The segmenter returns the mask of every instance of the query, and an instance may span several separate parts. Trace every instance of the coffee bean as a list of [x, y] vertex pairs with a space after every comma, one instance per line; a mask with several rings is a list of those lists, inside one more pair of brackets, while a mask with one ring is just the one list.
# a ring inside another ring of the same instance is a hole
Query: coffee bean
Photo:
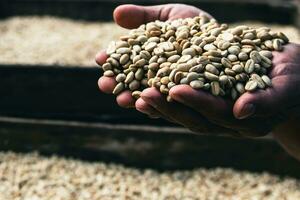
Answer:
[[103, 75], [109, 77], [111, 77], [115, 75], [113, 71], [112, 70], [108, 70], [104, 72]]
[[209, 72], [215, 75], [219, 75], [219, 71], [215, 66], [211, 64], [207, 64], [205, 68], [207, 72]]
[[271, 87], [272, 83], [270, 79], [267, 75], [272, 64], [272, 51], [282, 51], [284, 45], [288, 42], [288, 38], [281, 32], [272, 32], [268, 27], [256, 28], [258, 29], [242, 25], [234, 28], [230, 28], [225, 24], [219, 24], [214, 20], [210, 20], [199, 15], [198, 17], [164, 22], [158, 21], [150, 22], [130, 31], [128, 35], [121, 36], [119, 41], [110, 43], [107, 50], [108, 58], [102, 66], [104, 76], [114, 77], [118, 83], [113, 92], [115, 95], [127, 89], [132, 91], [132, 95], [135, 99], [139, 97], [142, 90], [148, 87], [155, 87], [162, 93], [167, 95], [168, 101], [173, 101], [169, 95], [169, 89], [179, 84], [189, 84], [192, 88], [206, 90], [216, 96], [230, 96], [233, 101], [246, 91], [253, 91], [267, 87]]
[[204, 84], [205, 83], [199, 80], [194, 80], [190, 82], [190, 86], [195, 89], [199, 89], [203, 88]]
[[105, 71], [113, 69], [112, 68], [111, 64], [109, 63], [104, 63], [102, 66], [102, 69]]
[[126, 79], [126, 75], [122, 73], [118, 74], [116, 77], [116, 81], [118, 82], [122, 82]]
[[124, 83], [121, 82], [117, 84], [112, 93], [115, 95], [119, 94], [121, 92], [123, 92], [121, 91], [125, 88]]
[[254, 91], [257, 87], [258, 86], [256, 81], [248, 81], [245, 86], [245, 90], [250, 91]]
[[141, 92], [142, 91], [133, 91], [132, 93], [132, 97], [134, 97], [136, 99], [140, 98]]
[[267, 76], [265, 75], [264, 74], [261, 78], [267, 86], [271, 87], [272, 85], [271, 79]]
[[214, 81], [212, 82], [211, 83], [211, 92], [214, 96], [218, 96], [220, 93], [220, 87], [219, 82], [215, 81]]
[[128, 54], [123, 54], [120, 58], [120, 64], [123, 65], [127, 63], [130, 58]]

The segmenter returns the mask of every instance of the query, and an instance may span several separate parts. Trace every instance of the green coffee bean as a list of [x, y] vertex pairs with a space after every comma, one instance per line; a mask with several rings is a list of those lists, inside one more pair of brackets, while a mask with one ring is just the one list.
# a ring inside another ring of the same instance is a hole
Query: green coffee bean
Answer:
[[242, 25], [234, 28], [230, 28], [225, 24], [219, 24], [214, 20], [209, 20], [203, 16], [199, 17], [162, 22], [158, 21], [152, 22], [142, 25], [137, 29], [131, 30], [129, 34], [120, 37], [120, 41], [110, 43], [106, 53], [110, 56], [102, 66], [104, 76], [115, 77], [117, 84], [113, 91], [114, 94], [118, 94], [124, 90], [131, 90], [133, 98], [139, 98], [141, 91], [147, 87], [155, 87], [162, 93], [167, 95], [167, 101], [173, 101], [169, 95], [169, 89], [179, 84], [188, 84], [195, 89], [201, 89], [209, 91], [213, 96], [230, 96], [234, 101], [246, 91], [253, 91], [267, 87], [271, 87], [272, 83], [270, 79], [267, 75], [272, 64], [272, 50], [281, 51], [284, 45], [288, 42], [288, 38], [282, 32], [276, 33], [265, 27], [257, 29]]

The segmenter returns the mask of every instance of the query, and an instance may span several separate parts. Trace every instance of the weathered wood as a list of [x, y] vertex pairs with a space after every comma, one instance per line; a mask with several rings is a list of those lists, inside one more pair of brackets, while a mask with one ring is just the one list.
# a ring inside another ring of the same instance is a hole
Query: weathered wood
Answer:
[[126, 123], [134, 122], [138, 124], [142, 123], [146, 124], [154, 121], [159, 124], [165, 124], [165, 121], [155, 120], [150, 120], [140, 113], [133, 109], [126, 109], [118, 107], [113, 95], [108, 95], [100, 92], [97, 85], [97, 81], [101, 73], [99, 68], [46, 66], [26, 66], [12, 65], [6, 66], [2, 65], [0, 68], [0, 92], [1, 96], [0, 101], [0, 113], [4, 115], [13, 116], [22, 116], [48, 118], [78, 119], [86, 121], [104, 121]]
[[[28, 130], [41, 130], [44, 132], [50, 132], [50, 133], [59, 129], [60, 131], [67, 132], [71, 131], [72, 133], [76, 128], [76, 132], [80, 131], [81, 132], [85, 132], [86, 134], [105, 133], [112, 134], [110, 133], [131, 134], [186, 134], [184, 135], [190, 134], [194, 134], [189, 130], [183, 127], [167, 126], [168, 125], [161, 126], [137, 124], [125, 124], [121, 122], [117, 123], [93, 122], [89, 122], [69, 120], [45, 119], [23, 118], [0, 116], [0, 125], [11, 127], [20, 126], [24, 126], [28, 127]], [[32, 129], [29, 127], [33, 127]]]

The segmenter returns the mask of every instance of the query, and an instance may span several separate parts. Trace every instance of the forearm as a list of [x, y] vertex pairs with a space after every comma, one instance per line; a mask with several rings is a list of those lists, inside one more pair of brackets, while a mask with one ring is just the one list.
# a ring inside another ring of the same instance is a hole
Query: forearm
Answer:
[[289, 120], [275, 128], [272, 133], [274, 137], [283, 147], [288, 153], [300, 161], [300, 120], [299, 118], [295, 118]]

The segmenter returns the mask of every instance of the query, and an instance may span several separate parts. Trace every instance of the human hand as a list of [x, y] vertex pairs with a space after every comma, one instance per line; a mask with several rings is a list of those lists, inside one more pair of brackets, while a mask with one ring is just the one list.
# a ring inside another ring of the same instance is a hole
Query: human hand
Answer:
[[[125, 28], [136, 28], [142, 24], [153, 21], [158, 20], [164, 21], [168, 20], [172, 20], [180, 18], [184, 18], [193, 17], [197, 16], [201, 14], [211, 17], [210, 15], [199, 9], [195, 7], [187, 5], [181, 4], [165, 4], [167, 5], [149, 6], [123, 5], [116, 8], [114, 12], [114, 19], [117, 24]], [[150, 106], [140, 99], [136, 102], [132, 97], [130, 91], [125, 91], [120, 94], [116, 97], [117, 102], [121, 107], [125, 107], [127, 108], [131, 107], [135, 107], [135, 102], [138, 110], [141, 107], [149, 112], [153, 112], [155, 115], [155, 110]], [[104, 77], [104, 76], [99, 79], [98, 83], [100, 90], [106, 93], [111, 93], [116, 85], [115, 77]], [[96, 57], [96, 61], [100, 66], [107, 60], [107, 56], [103, 50]]]
[[[285, 47], [285, 51], [281, 53], [274, 52], [274, 67], [270, 75], [273, 80], [273, 88], [258, 91], [254, 93], [245, 93], [237, 100], [235, 104], [229, 100], [225, 100], [220, 97], [215, 97], [203, 91], [197, 91], [186, 85], [182, 85], [174, 87], [170, 90], [170, 96], [178, 102], [168, 103], [165, 100], [165, 96], [160, 93], [154, 88], [150, 88], [143, 91], [140, 98], [136, 101], [131, 97], [131, 92], [126, 91], [117, 96], [117, 101], [120, 106], [125, 107], [136, 107], [136, 109], [153, 117], [162, 117], [174, 122], [178, 123], [198, 133], [224, 134], [248, 136], [261, 136], [266, 134], [272, 130], [275, 125], [286, 118], [287, 113], [282, 111], [280, 102], [282, 98], [286, 100], [290, 94], [285, 87], [289, 87], [289, 84], [281, 84], [288, 79], [284, 73], [285, 70], [289, 71], [290, 64], [286, 63], [287, 57], [294, 61], [297, 56], [290, 54], [291, 49], [297, 52], [298, 45], [291, 44]], [[141, 23], [145, 23], [157, 19], [163, 20], [197, 16], [201, 11], [196, 8], [189, 6], [179, 4], [167, 4], [167, 5], [147, 7], [143, 7], [131, 5], [126, 5], [118, 7], [113, 14], [116, 22], [123, 27], [132, 28], [138, 27]], [[107, 93], [111, 93], [116, 84], [114, 78], [102, 77], [99, 80], [99, 86], [101, 90]], [[107, 57], [104, 53], [99, 53], [96, 60], [99, 65], [103, 64]], [[275, 110], [273, 106], [279, 106]], [[283, 65], [287, 66], [282, 69]]]
[[300, 84], [300, 45], [296, 44], [289, 44], [284, 47], [284, 52], [273, 52], [273, 67], [269, 75], [272, 80], [273, 87], [262, 90], [258, 90], [252, 93], [248, 92], [239, 97], [235, 103], [220, 97], [216, 97], [204, 91], [192, 89], [189, 85], [179, 85], [170, 89], [169, 94], [176, 102], [172, 104], [166, 102], [164, 97], [157, 91], [153, 88], [146, 89], [142, 94], [142, 98], [146, 103], [150, 105], [163, 115], [169, 117], [178, 123], [183, 125], [199, 133], [205, 132], [214, 133], [213, 129], [216, 127], [223, 133], [238, 136], [262, 136], [267, 134], [279, 125], [290, 118], [297, 117], [300, 107], [299, 98], [300, 100], [300, 92], [299, 88]]

